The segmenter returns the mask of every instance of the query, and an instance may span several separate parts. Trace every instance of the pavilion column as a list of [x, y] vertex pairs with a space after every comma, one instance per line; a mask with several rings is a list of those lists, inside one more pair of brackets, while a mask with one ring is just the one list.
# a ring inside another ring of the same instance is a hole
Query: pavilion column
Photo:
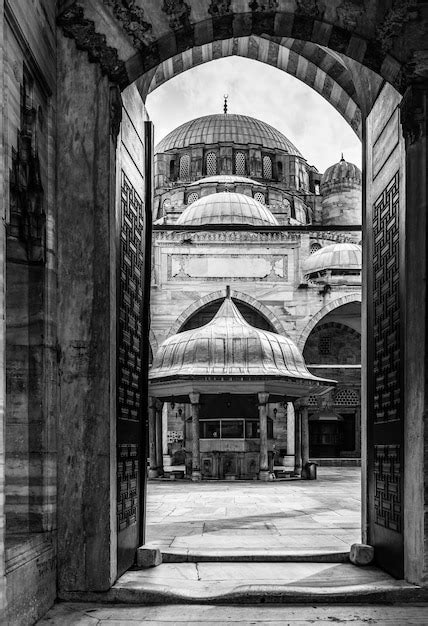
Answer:
[[148, 478], [154, 478], [158, 476], [157, 466], [156, 443], [156, 404], [157, 400], [150, 396], [149, 405], [149, 452], [149, 465]]
[[305, 466], [309, 461], [309, 428], [308, 411], [308, 407], [307, 400], [300, 400], [301, 412], [301, 437], [302, 459], [302, 476], [305, 471]]
[[295, 423], [294, 427], [295, 441], [294, 450], [295, 448], [295, 457], [294, 470], [293, 474], [296, 476], [300, 476], [302, 468], [302, 461], [301, 438], [301, 418], [300, 409], [294, 404]]
[[160, 400], [156, 400], [155, 407], [155, 421], [156, 443], [156, 465], [158, 477], [159, 476], [163, 475], [163, 437], [162, 414], [163, 404]]
[[258, 394], [258, 401], [260, 432], [260, 459], [259, 480], [265, 481], [269, 480], [268, 444], [267, 429], [267, 424], [268, 404], [269, 394], [262, 392]]
[[190, 393], [189, 396], [191, 405], [192, 415], [192, 481], [197, 481], [201, 480], [200, 463], [200, 446], [199, 429], [200, 393]]

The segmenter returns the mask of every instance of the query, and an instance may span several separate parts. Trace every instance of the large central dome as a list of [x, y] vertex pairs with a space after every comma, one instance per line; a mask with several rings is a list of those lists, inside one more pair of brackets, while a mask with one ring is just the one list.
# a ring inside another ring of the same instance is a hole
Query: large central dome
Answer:
[[161, 153], [176, 149], [181, 149], [198, 144], [208, 145], [222, 143], [230, 143], [240, 145], [256, 144], [271, 150], [282, 150], [292, 155], [302, 157], [299, 151], [283, 134], [268, 124], [264, 122], [248, 116], [233, 114], [213, 114], [192, 120], [181, 125], [166, 136], [155, 148], [155, 153]]

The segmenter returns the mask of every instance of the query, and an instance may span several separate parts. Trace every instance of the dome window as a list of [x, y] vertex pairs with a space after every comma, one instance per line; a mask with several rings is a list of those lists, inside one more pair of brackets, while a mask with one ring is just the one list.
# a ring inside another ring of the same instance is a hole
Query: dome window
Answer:
[[316, 252], [321, 249], [322, 246], [318, 243], [314, 242], [316, 243], [312, 243], [310, 247], [310, 254], [314, 254]]
[[206, 174], [209, 176], [213, 176], [217, 174], [217, 158], [215, 152], [211, 152], [207, 154], [206, 159]]
[[188, 196], [187, 203], [189, 205], [193, 203], [194, 202], [199, 199], [199, 197], [197, 193], [193, 192]]
[[254, 199], [264, 205], [265, 203], [265, 198], [264, 194], [260, 192], [256, 192], [254, 196]]
[[190, 177], [190, 156], [186, 154], [187, 155], [183, 155], [180, 159], [180, 179], [183, 180], [188, 180]]
[[264, 156], [263, 159], [263, 177], [267, 179], [272, 179], [272, 161], [270, 157], [268, 156]]
[[246, 174], [246, 166], [245, 157], [244, 153], [240, 152], [237, 152], [235, 156], [235, 174], [239, 176], [245, 176]]

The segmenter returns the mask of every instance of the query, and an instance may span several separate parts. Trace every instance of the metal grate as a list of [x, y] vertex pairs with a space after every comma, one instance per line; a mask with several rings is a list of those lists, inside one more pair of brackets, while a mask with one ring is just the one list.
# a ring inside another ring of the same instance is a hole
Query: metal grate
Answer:
[[199, 197], [197, 193], [193, 192], [188, 196], [187, 203], [189, 205], [198, 200]]
[[206, 172], [208, 176], [213, 176], [217, 174], [217, 158], [215, 153], [211, 152], [207, 154], [206, 159]]
[[180, 159], [180, 179], [183, 180], [188, 180], [190, 177], [190, 156], [188, 155], [183, 155]]
[[318, 243], [312, 243], [310, 247], [310, 254], [312, 254], [321, 249], [322, 246]]
[[260, 192], [256, 192], [253, 198], [259, 202], [264, 205], [265, 203], [265, 195]]
[[334, 399], [335, 404], [343, 406], [355, 406], [360, 404], [358, 393], [352, 389], [341, 389], [336, 392]]
[[244, 153], [238, 151], [235, 155], [235, 174], [239, 176], [245, 176], [246, 174], [246, 162]]
[[329, 335], [324, 335], [319, 338], [319, 354], [325, 356], [330, 355], [331, 353], [331, 349], [332, 337]]
[[138, 446], [135, 444], [122, 444], [118, 446], [117, 483], [117, 515], [118, 531], [121, 531], [137, 523], [138, 497], [138, 476], [139, 472], [138, 455]]
[[267, 179], [272, 179], [272, 161], [270, 157], [264, 155], [263, 160], [263, 177]]

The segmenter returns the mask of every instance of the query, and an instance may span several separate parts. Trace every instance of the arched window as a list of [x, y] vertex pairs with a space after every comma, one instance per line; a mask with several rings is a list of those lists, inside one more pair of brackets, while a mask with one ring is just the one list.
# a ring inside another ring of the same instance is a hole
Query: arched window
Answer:
[[183, 155], [180, 159], [180, 179], [183, 180], [188, 180], [190, 177], [190, 156], [186, 154], [187, 155]]
[[262, 204], [265, 204], [265, 196], [260, 192], [256, 192], [254, 196], [254, 199]]
[[208, 176], [213, 176], [217, 174], [217, 158], [215, 152], [211, 152], [207, 154], [206, 159], [206, 172]]
[[188, 196], [187, 203], [189, 205], [198, 200], [198, 195], [195, 191]]
[[270, 157], [268, 156], [264, 156], [263, 159], [263, 177], [267, 179], [272, 179], [272, 161]]
[[235, 155], [235, 174], [239, 176], [245, 176], [246, 174], [246, 166], [245, 157], [244, 153], [238, 151]]
[[310, 254], [312, 254], [321, 249], [322, 246], [318, 243], [315, 242], [310, 245]]

